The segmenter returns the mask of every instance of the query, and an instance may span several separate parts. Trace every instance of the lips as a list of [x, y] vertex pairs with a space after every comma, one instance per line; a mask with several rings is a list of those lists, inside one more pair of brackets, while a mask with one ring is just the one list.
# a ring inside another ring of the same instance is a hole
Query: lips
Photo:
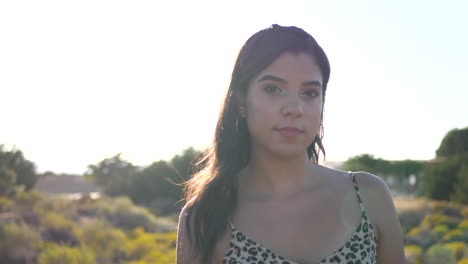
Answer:
[[288, 137], [293, 137], [297, 136], [303, 132], [303, 131], [297, 128], [293, 127], [283, 127], [276, 130], [282, 135]]

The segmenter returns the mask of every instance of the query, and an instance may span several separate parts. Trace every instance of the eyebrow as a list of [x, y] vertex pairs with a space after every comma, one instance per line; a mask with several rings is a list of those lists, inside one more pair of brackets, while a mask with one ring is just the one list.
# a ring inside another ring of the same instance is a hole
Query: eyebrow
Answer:
[[[265, 75], [256, 82], [259, 82], [269, 80], [278, 82], [283, 83], [287, 83], [287, 81], [279, 77], [272, 75]], [[304, 81], [303, 86], [307, 86], [311, 85], [320, 87], [322, 86], [320, 82], [316, 80], [311, 81], [305, 82]]]

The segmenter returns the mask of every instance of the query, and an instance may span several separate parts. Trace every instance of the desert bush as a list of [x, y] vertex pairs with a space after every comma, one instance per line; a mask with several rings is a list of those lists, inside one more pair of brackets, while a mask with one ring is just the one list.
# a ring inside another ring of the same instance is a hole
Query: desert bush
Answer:
[[53, 196], [48, 196], [47, 198], [42, 200], [35, 205], [34, 211], [41, 215], [46, 214], [49, 212], [55, 212], [60, 214], [64, 216], [69, 219], [76, 219], [78, 214], [77, 209], [76, 202], [66, 199], [62, 197]]
[[[145, 261], [141, 263], [174, 263], [175, 263], [175, 252], [176, 234], [175, 232], [167, 233], [145, 233], [142, 228], [137, 228], [130, 233], [126, 248], [127, 256], [132, 260], [136, 261], [138, 262], [130, 262], [133, 263], [140, 263], [139, 261]], [[160, 262], [151, 262], [155, 257]], [[163, 261], [165, 259], [168, 261]]]
[[458, 229], [455, 229], [451, 230], [446, 234], [443, 237], [443, 241], [447, 242], [456, 241], [463, 241], [464, 237], [464, 234], [462, 230]]
[[432, 233], [436, 236], [438, 241], [445, 235], [449, 232], [449, 228], [445, 225], [437, 225], [432, 229]]
[[465, 220], [468, 220], [468, 207], [465, 207], [461, 209], [460, 212], [462, 216], [463, 216]]
[[171, 264], [175, 263], [175, 250], [173, 250], [166, 253], [155, 251], [150, 252], [146, 255], [140, 260], [132, 261], [128, 262], [128, 264]]
[[77, 245], [79, 242], [77, 238], [77, 231], [76, 224], [70, 220], [59, 214], [54, 212], [48, 212], [41, 215], [41, 227], [43, 236], [45, 240], [52, 241], [56, 243], [61, 244]]
[[39, 233], [27, 225], [23, 224], [19, 225], [15, 223], [8, 223], [0, 225], [0, 263], [9, 263], [17, 261], [21, 261], [29, 263], [33, 259], [37, 256], [43, 244], [43, 242]]
[[10, 208], [11, 210], [12, 205], [12, 201], [9, 199], [5, 197], [0, 197], [0, 212], [4, 212], [9, 210]]
[[421, 223], [421, 226], [433, 228], [434, 226], [447, 224], [449, 219], [448, 218], [448, 217], [440, 213], [433, 213], [425, 216], [425, 217]]
[[21, 192], [17, 195], [15, 200], [16, 202], [16, 206], [21, 206], [26, 208], [31, 209], [39, 202], [43, 199], [42, 195], [38, 192], [35, 190], [30, 190], [22, 192]]
[[455, 228], [459, 225], [460, 219], [456, 217], [450, 216], [445, 215], [441, 213], [432, 213], [427, 215], [426, 215], [420, 225], [427, 228], [432, 228], [438, 225], [444, 225], [448, 226], [449, 229]]
[[461, 218], [462, 216], [461, 211], [462, 205], [458, 203], [445, 201], [431, 201], [430, 206], [430, 207], [434, 213], [438, 213], [446, 216], [451, 217]]
[[404, 248], [406, 259], [407, 264], [422, 264], [423, 256], [423, 249], [420, 247], [416, 245], [406, 245]]
[[150, 213], [147, 209], [139, 206], [135, 206], [128, 197], [122, 198], [116, 198], [115, 203], [114, 220], [116, 225], [128, 230], [130, 230], [139, 227], [143, 227], [147, 231], [153, 232], [157, 231], [157, 224], [156, 217]]
[[405, 244], [417, 245], [423, 248], [426, 248], [431, 245], [437, 242], [439, 238], [438, 234], [433, 233], [432, 230], [426, 227], [417, 227], [410, 230], [405, 238]]
[[424, 218], [426, 213], [419, 210], [406, 210], [399, 213], [399, 219], [401, 226], [407, 230], [410, 230], [418, 226]]
[[38, 258], [38, 263], [41, 264], [95, 264], [95, 260], [93, 255], [90, 251], [83, 248], [75, 248], [66, 246], [62, 246], [51, 244], [45, 248], [41, 253]]
[[460, 260], [465, 257], [468, 257], [468, 250], [465, 243], [463, 242], [450, 242], [452, 243], [447, 243], [443, 245], [453, 250], [455, 254], [457, 260]]
[[458, 226], [458, 228], [466, 232], [468, 232], [468, 220], [464, 220], [460, 222]]
[[122, 259], [124, 252], [127, 238], [124, 232], [118, 229], [116, 229], [107, 222], [103, 220], [95, 220], [87, 223], [82, 226], [79, 236], [82, 243], [93, 252], [99, 262], [104, 263], [110, 263]]
[[160, 231], [159, 228], [158, 222], [155, 216], [151, 214], [148, 210], [142, 207], [134, 205], [128, 197], [119, 197], [111, 199], [107, 198], [101, 198], [86, 210], [88, 215], [93, 215], [97, 217], [102, 217], [104, 218], [115, 226], [127, 230], [132, 230], [138, 227], [143, 227], [146, 231], [155, 232]]
[[454, 251], [452, 249], [440, 244], [436, 244], [432, 246], [426, 251], [426, 252], [424, 256], [424, 263], [427, 264], [442, 264], [440, 263], [449, 264], [455, 264], [456, 262], [456, 255]]

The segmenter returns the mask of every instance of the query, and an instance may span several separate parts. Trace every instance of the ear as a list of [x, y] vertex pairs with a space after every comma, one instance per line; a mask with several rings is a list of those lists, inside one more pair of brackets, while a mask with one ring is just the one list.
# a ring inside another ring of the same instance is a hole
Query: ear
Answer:
[[244, 106], [239, 106], [238, 109], [239, 114], [242, 118], [246, 118], [246, 110]]
[[237, 102], [237, 110], [239, 114], [242, 118], [246, 118], [246, 114], [247, 112], [246, 107], [246, 103], [244, 97], [240, 96], [237, 96], [236, 100]]

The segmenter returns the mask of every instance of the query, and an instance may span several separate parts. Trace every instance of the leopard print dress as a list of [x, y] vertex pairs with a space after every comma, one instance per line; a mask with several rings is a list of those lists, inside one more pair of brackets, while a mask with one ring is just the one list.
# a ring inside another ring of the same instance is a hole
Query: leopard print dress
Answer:
[[[377, 239], [374, 228], [369, 221], [362, 202], [359, 191], [359, 187], [353, 173], [350, 172], [354, 187], [361, 210], [361, 222], [354, 232], [346, 242], [329, 256], [321, 260], [318, 264], [344, 263], [349, 264], [375, 264], [377, 260]], [[300, 264], [287, 259], [279, 255], [250, 238], [245, 235], [235, 227], [233, 223], [229, 220], [232, 231], [232, 237], [227, 251], [223, 260], [223, 264]]]

